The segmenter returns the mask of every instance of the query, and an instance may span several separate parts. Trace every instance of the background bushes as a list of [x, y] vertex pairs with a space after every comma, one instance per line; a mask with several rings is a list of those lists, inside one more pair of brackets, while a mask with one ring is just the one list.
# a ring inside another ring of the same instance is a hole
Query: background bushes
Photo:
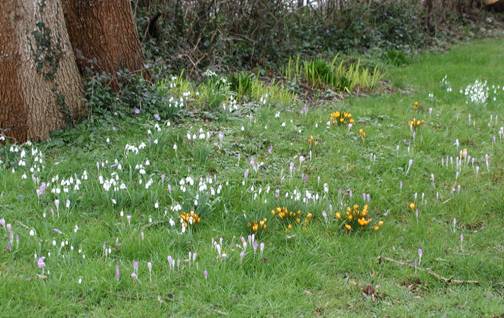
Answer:
[[364, 51], [372, 49], [411, 51], [430, 44], [432, 40], [454, 35], [458, 30], [465, 30], [476, 22], [484, 20], [486, 13], [481, 10], [479, 0], [355, 0], [324, 0], [301, 6], [300, 1], [274, 0], [133, 0], [140, 32], [146, 45], [148, 56], [153, 60], [166, 63], [172, 69], [186, 69], [190, 75], [196, 75], [210, 66], [216, 71], [223, 72], [238, 69], [268, 66], [285, 61], [292, 55], [310, 55], [338, 51]]

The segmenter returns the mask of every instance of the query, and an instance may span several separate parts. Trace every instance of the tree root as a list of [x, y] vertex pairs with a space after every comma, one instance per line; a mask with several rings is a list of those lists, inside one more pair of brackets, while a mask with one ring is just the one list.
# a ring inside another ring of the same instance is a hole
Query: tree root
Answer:
[[405, 267], [409, 267], [419, 271], [425, 272], [429, 274], [438, 280], [446, 284], [451, 285], [480, 285], [479, 281], [473, 280], [462, 280], [450, 278], [445, 277], [433, 271], [432, 269], [419, 267], [409, 263], [402, 261], [383, 256], [379, 256], [378, 260], [380, 264], [384, 262], [389, 262], [399, 266]]

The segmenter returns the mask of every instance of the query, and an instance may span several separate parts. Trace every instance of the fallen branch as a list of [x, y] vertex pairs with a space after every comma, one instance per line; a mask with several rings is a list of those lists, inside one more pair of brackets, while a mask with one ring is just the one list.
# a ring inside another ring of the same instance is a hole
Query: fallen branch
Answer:
[[445, 283], [445, 284], [458, 285], [471, 284], [478, 285], [480, 281], [472, 280], [462, 280], [450, 278], [445, 277], [435, 272], [429, 268], [422, 268], [406, 262], [397, 260], [383, 256], [378, 257], [379, 263], [383, 263], [384, 261], [388, 262], [393, 263], [399, 266], [412, 268], [416, 270], [425, 272], [429, 274], [435, 278]]

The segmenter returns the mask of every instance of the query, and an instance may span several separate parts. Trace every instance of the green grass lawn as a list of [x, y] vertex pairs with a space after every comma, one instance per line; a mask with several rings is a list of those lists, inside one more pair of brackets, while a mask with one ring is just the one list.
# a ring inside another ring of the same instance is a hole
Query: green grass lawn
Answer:
[[[240, 110], [240, 115], [225, 115], [214, 121], [192, 120], [169, 124], [139, 117], [93, 119], [59, 135], [48, 143], [0, 148], [0, 216], [7, 224], [0, 228], [0, 317], [62, 316], [141, 317], [171, 316], [290, 317], [306, 316], [347, 317], [387, 316], [392, 317], [491, 317], [504, 315], [504, 128], [504, 57], [504, 41], [494, 39], [459, 45], [444, 54], [423, 54], [408, 66], [387, 68], [386, 77], [397, 90], [392, 94], [353, 98], [312, 107], [305, 114], [299, 105], [288, 108], [264, 107]], [[377, 231], [355, 227], [349, 233], [334, 216], [338, 210], [344, 219], [347, 206], [364, 205], [367, 197], [373, 225], [381, 219], [385, 224]], [[460, 91], [477, 80], [488, 81], [488, 99], [485, 104], [471, 103]], [[302, 212], [301, 224], [291, 227], [270, 213], [276, 206]], [[350, 111], [355, 121], [352, 128], [328, 124], [331, 112]], [[248, 243], [249, 223], [267, 218], [267, 229], [257, 234], [255, 244]], [[201, 216], [201, 222], [182, 229], [179, 213], [193, 210]], [[447, 279], [478, 280], [478, 285], [446, 283], [423, 270], [428, 268]], [[419, 266], [415, 268], [377, 261], [380, 255]], [[424, 120], [414, 139], [408, 123], [412, 118]], [[48, 185], [44, 194], [37, 195], [41, 183]], [[37, 267], [38, 258], [45, 257], [45, 268]], [[175, 269], [170, 268], [167, 256], [174, 258]], [[421, 108], [414, 111], [413, 102], [420, 101]], [[359, 129], [366, 130], [366, 138], [359, 137]], [[307, 213], [313, 213], [313, 221], [305, 221]], [[189, 253], [198, 253], [194, 261], [189, 261]], [[196, 135], [196, 140], [188, 140], [187, 134]], [[116, 266], [120, 269], [120, 278], [116, 280]], [[415, 202], [418, 212], [408, 206]], [[424, 253], [419, 261], [419, 247]]]

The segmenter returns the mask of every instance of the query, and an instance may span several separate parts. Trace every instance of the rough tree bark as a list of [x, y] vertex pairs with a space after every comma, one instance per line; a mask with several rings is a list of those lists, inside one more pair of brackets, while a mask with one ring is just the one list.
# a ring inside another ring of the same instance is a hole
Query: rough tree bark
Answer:
[[426, 14], [425, 19], [427, 32], [428, 31], [432, 36], [435, 32], [435, 28], [433, 22], [433, 0], [425, 0], [424, 3]]
[[0, 131], [18, 142], [24, 142], [28, 140], [43, 140], [48, 138], [51, 131], [73, 124], [85, 111], [81, 80], [66, 30], [63, 12], [60, 0], [0, 0]]
[[118, 70], [127, 69], [132, 72], [142, 70], [144, 66], [143, 54], [129, 0], [63, 0], [65, 17], [71, 42], [77, 57], [77, 62], [82, 72], [88, 67], [98, 72], [105, 72], [115, 77]]

